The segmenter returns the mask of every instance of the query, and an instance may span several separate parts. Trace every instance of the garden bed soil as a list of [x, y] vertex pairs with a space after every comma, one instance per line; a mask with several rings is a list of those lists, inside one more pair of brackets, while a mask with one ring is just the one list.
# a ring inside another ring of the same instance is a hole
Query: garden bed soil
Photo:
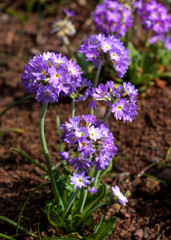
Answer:
[[[118, 149], [117, 157], [114, 161], [114, 165], [109, 177], [108, 183], [109, 187], [118, 185], [124, 193], [129, 189], [128, 201], [127, 206], [123, 208], [119, 215], [115, 228], [111, 235], [106, 239], [114, 239], [118, 240], [127, 239], [170, 239], [171, 233], [171, 183], [170, 185], [171, 172], [170, 168], [160, 167], [147, 168], [152, 163], [160, 163], [167, 158], [169, 163], [171, 160], [168, 156], [168, 150], [171, 143], [171, 121], [170, 117], [171, 107], [171, 88], [168, 86], [161, 88], [154, 86], [149, 87], [145, 95], [138, 98], [138, 113], [134, 121], [130, 123], [115, 120], [112, 114], [107, 122], [115, 137], [115, 143]], [[4, 130], [10, 128], [21, 128], [20, 132], [5, 131], [0, 133], [0, 214], [16, 221], [20, 212], [22, 205], [29, 194], [34, 188], [44, 181], [41, 177], [43, 172], [13, 151], [12, 148], [19, 148], [44, 166], [44, 160], [39, 138], [39, 120], [41, 108], [41, 104], [36, 103], [34, 99], [30, 99], [10, 109], [0, 120], [0, 127]], [[0, 19], [1, 28], [0, 37], [0, 61], [1, 65], [0, 88], [0, 111], [13, 102], [27, 95], [21, 87], [21, 82], [20, 75], [23, 71], [25, 62], [36, 53], [41, 53], [44, 51], [51, 51], [67, 53], [61, 42], [54, 35], [50, 35], [50, 26], [56, 18], [43, 12], [43, 17], [38, 37], [38, 43], [35, 42], [36, 14], [32, 14], [32, 16], [24, 27], [24, 34], [20, 40], [21, 23], [15, 18], [5, 13], [4, 9], [9, 6], [4, 5]], [[45, 186], [34, 194], [26, 206], [21, 223], [23, 226], [37, 234], [38, 222], [42, 237], [51, 237], [55, 236], [55, 229], [49, 225], [47, 219], [42, 210], [47, 200], [53, 198], [51, 191], [49, 186]], [[56, 126], [56, 115], [60, 115], [62, 123], [66, 122], [70, 116], [70, 102], [68, 98], [48, 107], [45, 123], [45, 132], [49, 149], [50, 156], [53, 164], [60, 160], [57, 155], [59, 143], [59, 139]], [[71, 38], [75, 51], [80, 44], [82, 39], [90, 32], [94, 32], [94, 27], [88, 17], [94, 6], [85, 5], [83, 0], [80, 4], [76, 1], [72, 3], [72, 7], [76, 12], [76, 19], [74, 19], [77, 29], [78, 35]], [[15, 229], [2, 221], [0, 223], [0, 232], [8, 235], [15, 236]], [[76, 104], [76, 114], [88, 114], [87, 102]], [[107, 208], [106, 217], [115, 214], [119, 205], [113, 205]], [[105, 106], [99, 106], [96, 113], [99, 118], [103, 118], [106, 111]], [[14, 1], [13, 7], [22, 13], [22, 6], [20, 6], [20, 1]], [[33, 239], [24, 233], [19, 233], [16, 239]], [[160, 182], [148, 177], [143, 176], [144, 171], [163, 181]], [[97, 219], [98, 214], [94, 215]]]

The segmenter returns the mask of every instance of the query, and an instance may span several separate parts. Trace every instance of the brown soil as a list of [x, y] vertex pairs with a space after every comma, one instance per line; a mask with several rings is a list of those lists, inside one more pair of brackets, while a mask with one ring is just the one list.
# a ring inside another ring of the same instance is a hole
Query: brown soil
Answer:
[[[113, 116], [110, 116], [108, 123], [115, 137], [115, 141], [118, 151], [111, 174], [109, 178], [108, 184], [113, 185], [118, 185], [124, 193], [129, 189], [130, 193], [128, 197], [129, 202], [125, 208], [123, 208], [118, 218], [116, 226], [112, 234], [106, 239], [114, 239], [118, 240], [127, 239], [171, 239], [171, 196], [170, 187], [171, 169], [163, 167], [154, 167], [148, 170], [148, 166], [152, 163], [159, 163], [165, 160], [167, 152], [171, 143], [171, 122], [170, 118], [171, 106], [171, 90], [169, 86], [159, 88], [153, 86], [148, 89], [145, 97], [140, 97], [138, 101], [138, 113], [133, 123], [125, 123], [114, 120]], [[20, 133], [4, 131], [0, 136], [0, 214], [16, 221], [23, 203], [30, 192], [43, 181], [41, 177], [43, 173], [42, 171], [14, 152], [12, 148], [16, 147], [22, 150], [44, 166], [44, 161], [39, 138], [39, 117], [41, 108], [41, 104], [36, 103], [34, 99], [32, 99], [12, 108], [0, 119], [1, 129], [14, 128], [20, 128], [24, 131]], [[40, 29], [37, 35], [37, 43], [36, 40], [36, 26], [37, 18], [36, 13], [32, 14], [30, 20], [24, 25], [23, 34], [21, 37], [21, 25], [20, 21], [4, 12], [8, 6], [12, 7], [23, 15], [25, 7], [20, 0], [16, 0], [11, 4], [9, 0], [2, 4], [1, 8], [0, 23], [1, 27], [0, 38], [0, 72], [0, 111], [13, 102], [26, 95], [21, 86], [20, 74], [23, 73], [23, 68], [28, 59], [34, 54], [49, 51], [61, 52], [65, 55], [67, 53], [63, 45], [54, 35], [50, 35], [50, 26], [55, 21], [56, 17], [54, 13], [50, 14], [43, 8]], [[39, 223], [42, 237], [49, 237], [54, 236], [55, 231], [49, 224], [42, 210], [47, 200], [53, 197], [49, 186], [47, 186], [36, 192], [26, 206], [21, 223], [23, 226], [37, 234], [38, 224]], [[50, 105], [47, 112], [46, 121], [46, 136], [52, 161], [54, 165], [57, 160], [57, 153], [59, 140], [56, 127], [56, 115], [60, 114], [61, 118], [61, 122], [65, 122], [70, 116], [70, 102], [67, 101], [56, 104]], [[72, 9], [76, 11], [76, 17], [72, 20], [76, 25], [77, 31], [77, 35], [71, 38], [71, 43], [76, 52], [82, 40], [91, 32], [94, 32], [94, 27], [91, 23], [90, 14], [93, 8], [92, 4], [85, 5], [83, 1], [73, 1], [71, 4]], [[0, 232], [8, 235], [15, 236], [15, 229], [6, 223], [1, 221], [0, 226]], [[76, 114], [88, 113], [87, 103], [76, 104]], [[162, 183], [143, 176], [143, 171], [154, 176], [163, 181]], [[107, 216], [114, 214], [119, 206], [114, 205], [108, 208]], [[16, 239], [33, 239], [27, 235], [20, 232]], [[102, 117], [106, 108], [99, 106], [97, 116]], [[62, 17], [62, 6], [60, 6], [59, 12]], [[50, 4], [54, 1], [46, 1]], [[171, 161], [168, 157], [168, 163]]]

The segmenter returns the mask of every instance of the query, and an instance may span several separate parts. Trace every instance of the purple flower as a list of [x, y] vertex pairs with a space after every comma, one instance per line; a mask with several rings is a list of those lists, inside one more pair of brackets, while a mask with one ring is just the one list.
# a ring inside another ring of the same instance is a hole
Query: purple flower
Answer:
[[101, 4], [97, 5], [95, 10], [92, 14], [94, 19], [94, 22], [99, 32], [106, 34], [112, 34], [114, 33], [116, 37], [120, 37], [125, 36], [126, 33], [133, 24], [133, 16], [131, 12], [131, 9], [127, 8], [126, 6], [122, 4], [117, 2], [117, 1], [106, 0]]
[[37, 102], [42, 102], [42, 104], [45, 104], [48, 100], [50, 103], [57, 102], [58, 102], [57, 96], [55, 92], [54, 88], [53, 88], [50, 86], [45, 86], [41, 85], [38, 89], [36, 93], [35, 99], [36, 97]]
[[63, 10], [65, 14], [69, 17], [74, 17], [75, 16], [75, 12], [73, 10], [69, 11], [69, 10], [64, 8]]
[[129, 96], [131, 100], [135, 99], [135, 98], [138, 94], [138, 89], [135, 89], [135, 86], [129, 82], [128, 83], [124, 82], [123, 85], [124, 89], [126, 93], [127, 95], [128, 93], [128, 97]]
[[95, 65], [98, 65], [99, 60], [104, 61], [108, 61], [110, 60], [119, 77], [122, 78], [126, 72], [128, 68], [130, 59], [128, 55], [129, 51], [124, 47], [122, 42], [118, 39], [111, 35], [108, 35], [107, 37], [103, 34], [100, 34], [96, 35], [91, 35], [80, 47], [79, 52], [86, 55], [88, 61], [92, 61]]
[[44, 105], [48, 101], [51, 103], [58, 101], [59, 96], [68, 96], [71, 92], [75, 92], [81, 85], [82, 80], [81, 75], [82, 73], [79, 66], [74, 62], [72, 60], [68, 60], [66, 57], [62, 57], [61, 53], [56, 55], [54, 52], [46, 52], [39, 56], [38, 55], [34, 56], [24, 68], [25, 69], [25, 73], [21, 75], [22, 82], [22, 86], [28, 91], [35, 94], [36, 99], [39, 103], [41, 101]]
[[102, 133], [100, 128], [96, 127], [94, 127], [93, 125], [89, 127], [88, 130], [90, 139], [93, 139], [91, 140], [97, 141], [97, 139], [101, 139], [102, 137]]
[[112, 187], [112, 190], [113, 194], [116, 198], [117, 199], [118, 199], [121, 204], [125, 206], [126, 206], [127, 201], [128, 202], [127, 198], [123, 195], [118, 186], [114, 186], [116, 187]]
[[84, 170], [82, 169], [88, 170], [89, 170], [89, 169], [91, 166], [91, 160], [88, 159], [84, 157], [80, 157], [76, 158], [72, 158], [69, 162], [71, 163], [71, 166], [76, 166], [74, 167], [75, 169], [76, 170], [80, 170], [78, 169]]
[[89, 136], [88, 129], [85, 127], [82, 127], [78, 128], [75, 132], [76, 137], [80, 138], [83, 137], [88, 137]]
[[127, 103], [128, 102], [124, 99], [120, 99], [122, 100], [118, 100], [116, 103], [112, 104], [112, 112], [114, 112], [114, 115], [117, 120], [119, 119], [119, 120], [123, 119], [124, 121], [127, 119], [125, 119], [128, 114]]
[[138, 91], [133, 84], [124, 82], [123, 85], [116, 88], [115, 87], [114, 83], [111, 81], [107, 81], [106, 85], [100, 84], [96, 87], [98, 88], [92, 88], [90, 92], [90, 96], [92, 97], [92, 100], [88, 107], [93, 107], [94, 111], [96, 108], [96, 101], [103, 101], [103, 102], [108, 104], [109, 107], [111, 107], [111, 111], [113, 112], [116, 119], [133, 122], [132, 121], [137, 113], [137, 108], [136, 103], [137, 99]]
[[138, 12], [140, 16], [142, 23], [144, 26], [146, 30], [152, 30], [156, 33], [154, 34], [163, 34], [168, 33], [171, 26], [171, 17], [168, 13], [167, 8], [160, 3], [158, 3], [154, 0], [149, 3], [146, 3], [140, 2], [140, 4], [138, 7]]
[[83, 171], [84, 172], [77, 171], [77, 173], [74, 172], [72, 177], [71, 175], [71, 182], [69, 183], [74, 184], [74, 189], [79, 188], [85, 187], [91, 182], [87, 179], [91, 178], [89, 176], [85, 176], [85, 172]]
[[62, 157], [61, 158], [62, 160], [66, 160], [68, 163], [68, 161], [70, 157], [69, 158], [69, 153], [64, 151], [63, 152], [59, 152], [58, 155]]
[[[77, 170], [81, 170], [85, 169], [86, 171], [90, 171], [90, 168], [94, 165], [97, 170], [105, 169], [110, 163], [112, 157], [117, 154], [117, 149], [114, 144], [114, 137], [105, 123], [98, 121], [95, 116], [91, 115], [82, 115], [81, 117], [77, 117], [69, 119], [69, 123], [63, 124], [61, 127], [64, 131], [61, 138], [62, 140], [71, 144], [72, 148], [76, 154], [76, 157], [70, 156], [69, 161], [71, 165]], [[77, 122], [74, 124], [75, 120]]]
[[97, 190], [93, 187], [87, 190], [92, 193], [93, 193], [93, 194], [97, 192]]

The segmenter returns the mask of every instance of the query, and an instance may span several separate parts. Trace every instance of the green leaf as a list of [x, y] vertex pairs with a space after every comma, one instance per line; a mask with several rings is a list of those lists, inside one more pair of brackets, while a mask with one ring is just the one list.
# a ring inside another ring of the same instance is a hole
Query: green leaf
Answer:
[[61, 212], [61, 208], [54, 204], [55, 203], [50, 203], [52, 204], [49, 204], [47, 215], [49, 221], [52, 226], [59, 228], [59, 229], [64, 227], [65, 225], [61, 216], [62, 216]]
[[25, 153], [19, 149], [17, 148], [11, 148], [13, 149], [11, 150], [16, 152], [21, 156], [25, 158], [30, 162], [41, 169], [42, 170], [47, 173], [47, 169], [43, 166], [37, 162]]
[[23, 23], [25, 23], [26, 19], [25, 17], [18, 12], [11, 8], [7, 8], [6, 11], [7, 13], [15, 17], [20, 21]]
[[166, 183], [166, 181], [159, 179], [149, 174], [145, 173], [142, 175], [145, 176], [154, 180], [160, 183]]
[[103, 222], [102, 223], [97, 232], [92, 234], [92, 235], [87, 237], [86, 239], [89, 240], [103, 240], [112, 233], [113, 230], [115, 226], [117, 218], [115, 217], [117, 216], [113, 216], [113, 217], [107, 219]]
[[171, 55], [169, 50], [165, 48], [161, 48], [163, 49], [159, 49], [158, 52], [157, 58], [160, 64], [164, 66], [168, 65], [170, 61]]
[[0, 236], [2, 239], [15, 240], [15, 238], [9, 236], [4, 234], [0, 233]]
[[86, 59], [85, 55], [82, 54], [78, 52], [76, 54], [76, 58], [77, 62], [82, 69], [85, 70], [87, 68], [88, 68], [89, 65], [93, 65], [92, 64], [90, 61], [86, 61]]
[[135, 48], [131, 42], [129, 42], [128, 47], [128, 48], [130, 52], [129, 56], [130, 56], [131, 61], [130, 68], [138, 68], [141, 58], [141, 55], [139, 51]]
[[99, 188], [97, 192], [94, 194], [89, 193], [89, 195], [88, 195], [84, 210], [83, 210], [82, 214], [83, 216], [87, 213], [92, 209], [95, 207], [105, 198], [107, 190], [106, 186], [103, 182], [102, 184]]

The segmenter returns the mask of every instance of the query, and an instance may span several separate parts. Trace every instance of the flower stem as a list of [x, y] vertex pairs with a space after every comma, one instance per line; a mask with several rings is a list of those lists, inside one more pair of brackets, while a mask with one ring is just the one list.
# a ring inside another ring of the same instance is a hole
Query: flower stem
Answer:
[[99, 208], [100, 208], [106, 205], [106, 202], [103, 202], [93, 208], [85, 214], [82, 218], [83, 219], [80, 219], [79, 225], [80, 224], [85, 221], [87, 217]]
[[81, 191], [80, 198], [79, 200], [77, 210], [79, 211], [77, 211], [79, 215], [81, 213], [84, 207], [86, 200], [88, 191], [86, 190], [88, 189], [83, 189], [82, 187]]
[[72, 103], [71, 108], [72, 106], [71, 114], [71, 118], [74, 118], [75, 114], [75, 98], [72, 98]]
[[65, 209], [63, 213], [63, 217], [65, 217], [67, 214], [73, 202], [77, 195], [80, 190], [80, 188], [77, 188], [73, 194], [72, 194], [65, 207]]
[[73, 61], [76, 61], [76, 59], [70, 48], [70, 44], [69, 39], [68, 41], [64, 41], [64, 44], [69, 54]]
[[97, 71], [95, 76], [94, 83], [94, 88], [96, 88], [98, 83], [99, 77], [103, 63], [104, 63], [104, 60], [99, 60], [99, 63]]
[[[94, 80], [94, 88], [96, 88], [98, 83], [99, 77], [103, 63], [104, 63], [104, 60], [99, 60], [99, 63], [96, 73]], [[93, 107], [91, 107], [90, 110], [90, 114], [93, 115], [94, 113]]]
[[96, 188], [96, 187], [98, 183], [99, 176], [101, 171], [100, 170], [96, 170], [95, 175], [94, 187]]
[[61, 198], [59, 194], [55, 180], [53, 173], [51, 164], [48, 150], [45, 137], [44, 128], [44, 123], [46, 111], [48, 104], [48, 102], [42, 106], [41, 114], [40, 114], [39, 131], [41, 143], [42, 148], [45, 159], [46, 165], [48, 170], [48, 174], [49, 176], [52, 189], [57, 202], [61, 205], [63, 211], [64, 207], [64, 206]]
[[97, 226], [96, 227], [94, 233], [98, 233], [97, 232], [99, 229], [101, 225], [104, 218], [104, 214], [102, 214], [102, 215]]
[[103, 123], [105, 123], [109, 117], [111, 113], [112, 107], [108, 110], [108, 111], [103, 121]]

